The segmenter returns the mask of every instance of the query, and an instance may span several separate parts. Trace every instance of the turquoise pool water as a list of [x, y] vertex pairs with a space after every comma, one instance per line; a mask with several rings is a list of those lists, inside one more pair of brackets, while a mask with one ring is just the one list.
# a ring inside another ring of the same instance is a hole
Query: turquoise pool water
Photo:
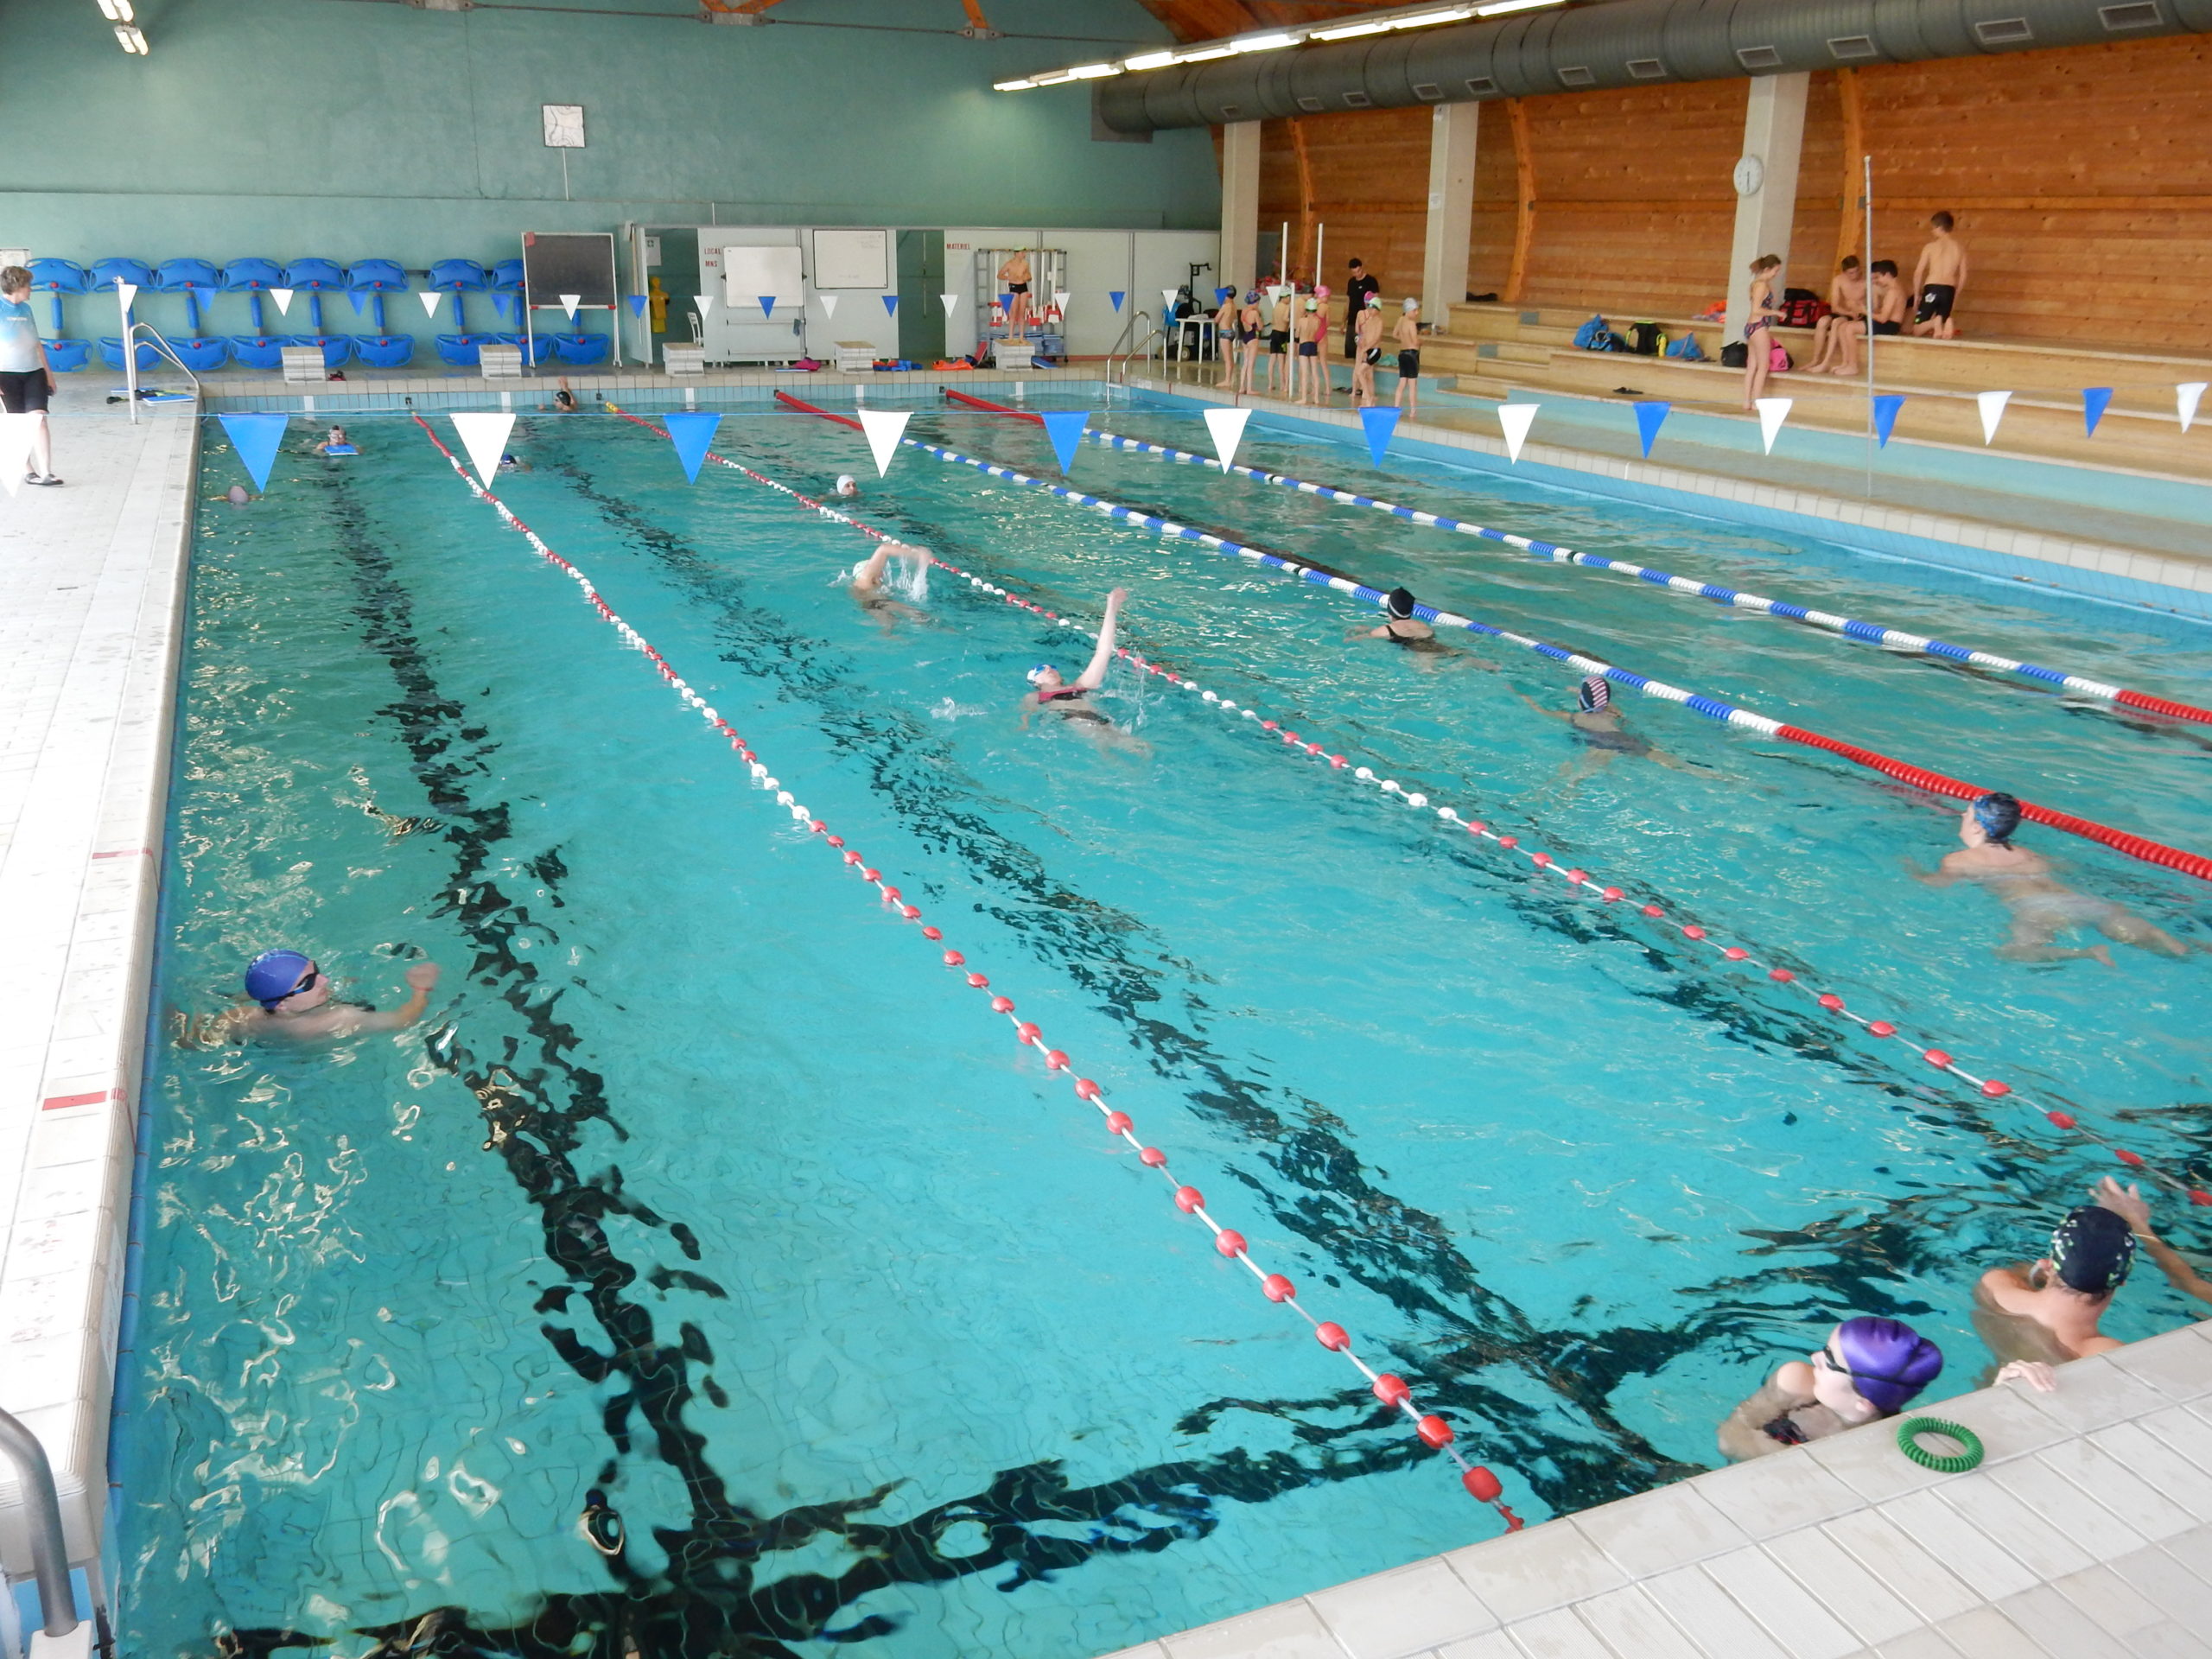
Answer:
[[[360, 1652], [366, 1633], [513, 1654], [1091, 1655], [1492, 1535], [1497, 1519], [1209, 1241], [903, 924], [886, 916], [404, 421], [359, 420], [354, 463], [288, 454], [252, 507], [215, 504], [236, 463], [213, 442], [206, 465], [160, 984], [166, 1007], [220, 1007], [245, 957], [280, 942], [310, 951], [357, 996], [390, 1006], [412, 959], [446, 969], [423, 1027], [321, 1050], [166, 1051], [155, 1073], [144, 1298], [118, 1430], [124, 1650]], [[1103, 702], [1150, 745], [1141, 756], [1016, 721], [1024, 669], [1078, 658], [1074, 639], [938, 575], [915, 620], [879, 627], [842, 591], [864, 540], [725, 468], [687, 484], [658, 434], [588, 416], [524, 421], [501, 493], [746, 734], [783, 782], [906, 887], [1326, 1317], [1411, 1380], [1531, 1520], [1622, 1496], [1712, 1463], [1713, 1421], [1815, 1328], [1853, 1311], [1911, 1318], [1952, 1356], [1936, 1395], [1972, 1386], [1986, 1359], [1966, 1319], [1973, 1274], [2037, 1253], [2052, 1217], [2108, 1165], [2024, 1111], [1942, 1090], [1904, 1049], [1837, 1033], [1782, 993], [1295, 760], [1208, 709], [1118, 671]], [[1624, 760], [1570, 786], [1573, 741], [1515, 696], [1561, 707], [1572, 674], [1476, 644], [1445, 664], [1344, 642], [1349, 602], [905, 451], [858, 510], [1019, 593], [1071, 613], [1128, 584], [1130, 644], [1404, 779], [1624, 879], [2043, 1093], [2117, 1121], [2145, 1154], [2203, 1166], [2202, 959], [2008, 967], [1993, 902], [1908, 879], [1948, 846], [1951, 817], [1847, 765], [1637, 702], [1632, 725], [1699, 771]], [[1205, 472], [1086, 447], [1077, 480], [1904, 757], [2194, 846], [2206, 747], [2044, 696]], [[2192, 698], [2212, 696], [2212, 639], [2180, 626], [1420, 464], [1391, 465], [1393, 498]], [[867, 467], [859, 434], [753, 406], [726, 418], [716, 447], [804, 488]], [[2069, 842], [2072, 879], [2209, 942], [2202, 899], [2184, 879]], [[916, 432], [1050, 472], [1033, 428], [925, 410]], [[1253, 431], [1246, 455], [1313, 478], [1373, 478], [1363, 448]], [[2108, 1324], [2145, 1336], [2188, 1311], [2146, 1272]], [[1120, 405], [1115, 429], [1204, 448], [1195, 412]], [[609, 1556], [581, 1522], [594, 1491], [627, 1535]]]

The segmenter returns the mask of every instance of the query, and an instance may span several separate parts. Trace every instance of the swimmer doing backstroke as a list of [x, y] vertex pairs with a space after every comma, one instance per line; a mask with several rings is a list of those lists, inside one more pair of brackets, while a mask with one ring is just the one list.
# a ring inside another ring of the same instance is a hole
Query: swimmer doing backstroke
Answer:
[[891, 597], [885, 590], [885, 574], [893, 556], [912, 566], [917, 574], [927, 569], [929, 556], [923, 549], [886, 539], [855, 572], [849, 591], [862, 610], [876, 617], [887, 632], [890, 631], [898, 617], [919, 621], [925, 614], [912, 606]]
[[1117, 587], [1109, 595], [1096, 649], [1087, 666], [1073, 682], [1065, 682], [1056, 666], [1041, 663], [1032, 668], [1026, 677], [1033, 690], [1021, 700], [1021, 724], [1026, 730], [1033, 712], [1051, 712], [1102, 743], [1148, 753], [1148, 747], [1088, 703], [1090, 694], [1103, 687], [1115, 652], [1119, 615], [1128, 592]]

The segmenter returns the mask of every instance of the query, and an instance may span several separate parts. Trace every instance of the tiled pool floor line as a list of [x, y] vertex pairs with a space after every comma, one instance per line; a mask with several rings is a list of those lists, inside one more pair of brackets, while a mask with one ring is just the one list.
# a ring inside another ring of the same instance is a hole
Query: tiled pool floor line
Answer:
[[[1126, 1659], [1829, 1659], [2212, 1655], [2212, 1326], [2197, 1325], [2061, 1369], [2055, 1395], [2009, 1386], [1939, 1402], [1931, 1411], [1974, 1428], [1989, 1450], [1980, 1471], [1941, 1478], [1909, 1463], [1881, 1424], [1130, 1649]], [[188, 405], [151, 413], [136, 427], [91, 390], [68, 390], [57, 418], [57, 464], [68, 485], [0, 499], [0, 1402], [39, 1433], [60, 1476], [73, 1557], [96, 1558], [106, 1488], [105, 1439], [124, 1287], [134, 1131], [145, 1025], [199, 426]], [[10, 1578], [27, 1574], [13, 1482], [0, 1478], [0, 1551]], [[1470, 1538], [1495, 1524], [1489, 1510], [1468, 1501]]]

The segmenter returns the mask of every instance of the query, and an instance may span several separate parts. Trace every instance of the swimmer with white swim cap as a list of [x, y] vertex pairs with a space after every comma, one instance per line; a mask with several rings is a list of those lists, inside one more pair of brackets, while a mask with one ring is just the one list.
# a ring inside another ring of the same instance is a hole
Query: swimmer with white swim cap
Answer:
[[410, 965], [404, 975], [412, 994], [396, 1009], [383, 1012], [360, 1004], [333, 1001], [333, 982], [312, 958], [296, 950], [279, 949], [261, 953], [248, 964], [244, 977], [245, 996], [255, 1007], [236, 1007], [221, 1014], [187, 1022], [181, 1037], [184, 1046], [207, 1048], [252, 1040], [325, 1040], [370, 1032], [401, 1030], [420, 1020], [442, 970], [427, 961]]
[[1992, 792], [1973, 801], [1961, 815], [1957, 830], [1962, 849], [1946, 854], [1935, 872], [1923, 872], [1906, 859], [1904, 868], [1923, 884], [1941, 888], [1962, 880], [1977, 882], [2000, 899], [2011, 912], [2010, 938], [1993, 954], [2006, 961], [2039, 963], [2087, 957], [2113, 966], [2109, 947], [2101, 943], [2084, 948], [2060, 947], [2054, 943], [2059, 932], [2090, 927], [2107, 939], [2177, 958], [2189, 955], [2189, 945], [2117, 903], [2078, 892], [2056, 880], [2053, 863], [2039, 853], [2014, 845], [2012, 838], [2023, 817], [2019, 801], [2009, 793]]
[[913, 607], [885, 593], [884, 578], [889, 563], [893, 556], [913, 565], [918, 571], [926, 569], [930, 557], [925, 550], [889, 539], [881, 541], [871, 557], [856, 569], [848, 591], [864, 611], [875, 616], [887, 633], [899, 617], [916, 621], [924, 620], [924, 613]]
[[1115, 724], [1109, 716], [1089, 705], [1090, 696], [1103, 686], [1115, 653], [1119, 615], [1128, 591], [1117, 587], [1109, 594], [1096, 648], [1084, 671], [1072, 682], [1065, 680], [1057, 666], [1041, 663], [1030, 669], [1026, 677], [1033, 689], [1021, 701], [1021, 726], [1027, 730], [1032, 713], [1048, 711], [1102, 744], [1148, 754], [1148, 745]]
[[855, 478], [850, 474], [840, 474], [836, 480], [833, 493], [839, 498], [856, 498], [861, 493]]

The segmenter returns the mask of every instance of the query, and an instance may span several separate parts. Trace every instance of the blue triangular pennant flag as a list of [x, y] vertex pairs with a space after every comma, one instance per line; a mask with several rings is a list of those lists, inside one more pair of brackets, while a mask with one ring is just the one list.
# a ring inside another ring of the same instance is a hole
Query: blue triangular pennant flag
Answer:
[[1872, 403], [1874, 426], [1879, 447], [1885, 448], [1891, 435], [1904, 396], [1897, 394], [1886, 394], [1875, 397]]
[[1121, 309], [1127, 295], [1125, 290], [1110, 290], [1109, 296], [1113, 308], [1117, 315]]
[[895, 315], [899, 296], [895, 294], [887, 294], [881, 296], [887, 315]]
[[1223, 286], [1216, 288], [1215, 294], [1217, 305], [1226, 303], [1235, 291], [1228, 287]]
[[764, 318], [772, 318], [775, 299], [774, 296], [761, 296], [757, 297], [764, 314]]
[[633, 294], [626, 297], [634, 317], [642, 318], [645, 315], [649, 301], [649, 296], [639, 294]]
[[721, 416], [713, 411], [671, 412], [664, 416], [664, 424], [679, 460], [685, 470], [689, 480], [695, 483]]
[[1388, 448], [1402, 412], [1395, 407], [1371, 406], [1362, 409], [1359, 412], [1374, 464], [1379, 467]]
[[1046, 426], [1064, 476], [1068, 473], [1088, 419], [1086, 411], [1044, 411], [1039, 417]]
[[1665, 401], [1652, 400], [1636, 402], [1634, 408], [1642, 445], [1643, 457], [1649, 458], [1654, 442], [1671, 408], [1671, 403]]
[[2107, 387], [2094, 387], [2082, 390], [2083, 410], [2087, 435], [2093, 435], [2113, 395], [2113, 389]]
[[1009, 315], [1013, 308], [1013, 295], [1009, 292], [999, 295], [999, 301], [1001, 309]]
[[279, 413], [223, 413], [218, 417], [257, 489], [265, 491], [268, 477], [286, 429], [288, 416]]

